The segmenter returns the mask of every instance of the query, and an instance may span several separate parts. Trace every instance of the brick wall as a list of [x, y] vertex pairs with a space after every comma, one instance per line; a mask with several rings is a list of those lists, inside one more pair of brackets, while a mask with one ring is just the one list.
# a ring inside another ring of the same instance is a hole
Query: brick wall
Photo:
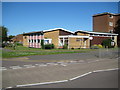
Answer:
[[97, 45], [102, 43], [103, 40], [107, 39], [111, 39], [111, 37], [103, 37], [97, 36], [93, 36], [93, 40], [89, 41], [91, 42], [91, 45], [97, 44]]

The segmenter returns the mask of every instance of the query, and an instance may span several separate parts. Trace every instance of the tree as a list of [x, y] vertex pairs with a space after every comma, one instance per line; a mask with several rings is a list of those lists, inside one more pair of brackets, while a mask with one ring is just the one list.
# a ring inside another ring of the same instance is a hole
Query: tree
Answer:
[[7, 41], [8, 37], [7, 39], [7, 35], [8, 29], [6, 27], [2, 26], [0, 26], [0, 36], [2, 39], [2, 41]]
[[117, 39], [117, 43], [119, 48], [120, 46], [120, 19], [118, 19], [118, 22], [117, 20], [116, 25], [114, 29], [114, 33], [118, 34]]
[[13, 37], [16, 37], [12, 35], [11, 35], [9, 36], [8, 37], [9, 42]]

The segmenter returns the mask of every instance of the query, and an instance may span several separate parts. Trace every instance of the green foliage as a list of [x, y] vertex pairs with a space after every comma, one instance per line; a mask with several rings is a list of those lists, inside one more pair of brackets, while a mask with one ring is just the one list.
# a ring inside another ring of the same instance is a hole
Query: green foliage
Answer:
[[23, 44], [19, 42], [15, 42], [15, 45], [18, 46], [23, 46]]
[[42, 38], [41, 43], [41, 48], [44, 49], [45, 48], [44, 44], [44, 40]]
[[66, 43], [64, 46], [63, 44], [63, 49], [68, 49], [68, 45]]
[[91, 48], [92, 49], [99, 49], [99, 47], [95, 44], [96, 45], [92, 45]]
[[95, 43], [92, 47], [91, 45], [91, 49], [97, 49], [102, 48], [104, 47], [100, 44], [96, 45]]
[[114, 29], [114, 33], [118, 34], [117, 39], [117, 44], [120, 49], [120, 18], [116, 23], [116, 25]]
[[114, 29], [114, 33], [116, 33], [120, 35], [120, 18], [116, 23], [116, 25]]
[[113, 46], [111, 46], [111, 44], [112, 40], [110, 39], [105, 39], [107, 40], [103, 40], [102, 44], [106, 49], [106, 47], [111, 48], [115, 47]]
[[46, 48], [44, 49], [54, 49], [54, 44], [47, 44], [43, 46]]
[[8, 37], [8, 41], [9, 41], [14, 37], [16, 36], [11, 35], [9, 36]]
[[8, 37], [7, 39], [7, 35], [8, 29], [6, 27], [2, 26], [0, 26], [0, 39], [2, 36], [2, 41], [7, 41]]

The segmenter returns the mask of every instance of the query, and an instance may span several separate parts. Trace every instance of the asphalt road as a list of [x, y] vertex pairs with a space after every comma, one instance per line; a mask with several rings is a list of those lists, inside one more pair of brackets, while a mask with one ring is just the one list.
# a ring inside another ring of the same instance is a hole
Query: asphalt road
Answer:
[[[117, 50], [112, 50], [99, 51], [99, 50], [95, 52], [80, 54], [82, 53], [66, 54], [54, 55], [35, 56], [31, 56], [25, 57], [15, 58], [4, 60], [3, 61], [3, 66], [5, 67], [0, 68], [1, 71], [2, 69], [2, 77], [3, 81], [2, 82], [3, 88], [9, 87], [13, 87], [17, 85], [21, 85], [35, 83], [39, 83], [53, 81], [64, 80], [69, 79], [88, 72], [96, 70], [101, 70], [105, 69], [118, 68]], [[59, 62], [64, 62], [63, 63], [55, 65], [55, 64], [40, 65], [42, 63], [54, 62], [53, 61], [53, 59]], [[69, 61], [81, 61], [79, 62], [66, 63], [67, 59]], [[64, 57], [64, 60], [61, 61], [60, 58], [61, 56], [62, 60]], [[22, 65], [24, 65], [24, 67], [20, 66]], [[39, 64], [37, 65], [33, 65], [34, 64]], [[16, 67], [10, 67], [13, 66], [14, 66]], [[18, 66], [15, 65], [20, 65]], [[36, 61], [35, 59], [36, 57]], [[29, 65], [30, 63], [31, 65]], [[101, 79], [100, 77], [99, 79]], [[77, 82], [76, 83], [77, 85]]]
[[79, 78], [78, 79], [66, 82], [57, 83], [53, 84], [40, 85], [32, 86], [22, 87], [25, 88], [118, 88], [118, 70], [113, 70], [115, 71], [108, 71], [100, 72], [92, 73], [83, 77]]

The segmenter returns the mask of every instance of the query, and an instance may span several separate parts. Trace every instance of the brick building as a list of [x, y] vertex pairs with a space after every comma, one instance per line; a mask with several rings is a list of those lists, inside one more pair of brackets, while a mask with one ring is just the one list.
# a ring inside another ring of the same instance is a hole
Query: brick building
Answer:
[[11, 41], [16, 42], [21, 42], [22, 44], [23, 40], [23, 34], [20, 34], [16, 36], [11, 39]]
[[118, 20], [119, 18], [120, 20], [120, 14], [116, 14], [105, 12], [107, 13], [104, 13], [93, 15], [93, 31], [96, 32], [108, 32], [113, 33], [114, 28], [116, 23]]
[[55, 45], [55, 48], [62, 48], [63, 46], [63, 45], [67, 44], [68, 46], [68, 48], [91, 48], [89, 47], [95, 44], [102, 44], [102, 41], [106, 39], [112, 39], [115, 43], [117, 47], [117, 35], [119, 34], [115, 34], [114, 35], [113, 30], [118, 19], [120, 19], [120, 14], [104, 13], [102, 13], [100, 14], [93, 15], [93, 32], [88, 31], [78, 30], [74, 32], [61, 28], [49, 29], [51, 30], [46, 30], [35, 32], [26, 33], [18, 35], [14, 38], [14, 41], [22, 41], [24, 46], [28, 47], [41, 48], [41, 40], [44, 40], [44, 43], [47, 44], [51, 44], [51, 43]]
[[90, 46], [89, 40], [89, 36], [88, 35], [84, 35], [74, 34], [75, 33], [68, 30], [60, 28], [55, 28], [57, 29], [45, 30], [36, 32], [32, 32], [23, 34], [23, 45], [27, 47], [41, 48], [41, 42], [42, 38], [44, 40], [44, 44], [54, 44], [55, 46], [55, 48], [62, 48], [63, 46], [63, 45], [67, 44], [68, 46], [68, 48], [89, 48]]

